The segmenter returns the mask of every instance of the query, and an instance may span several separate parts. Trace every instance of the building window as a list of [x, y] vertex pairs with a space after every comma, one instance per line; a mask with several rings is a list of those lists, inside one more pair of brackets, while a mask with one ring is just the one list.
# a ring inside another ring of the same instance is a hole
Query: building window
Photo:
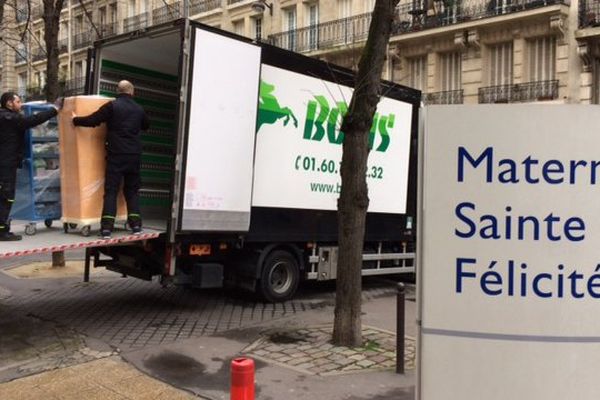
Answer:
[[136, 4], [135, 0], [129, 0], [128, 3], [128, 16], [130, 17], [136, 15]]
[[426, 89], [426, 83], [427, 75], [426, 71], [427, 65], [427, 59], [426, 55], [421, 57], [411, 58], [407, 60], [408, 72], [408, 86], [423, 91]]
[[233, 21], [233, 32], [238, 35], [244, 35], [244, 20]]
[[307, 25], [309, 28], [308, 36], [309, 44], [309, 49], [314, 50], [318, 48], [318, 25], [319, 21], [318, 4], [312, 4], [308, 6], [307, 19]]
[[296, 24], [297, 19], [296, 8], [294, 7], [287, 9], [283, 10], [283, 23], [284, 31], [288, 32], [284, 39], [284, 48], [291, 50], [296, 50], [296, 39], [297, 31], [296, 33], [297, 22]]
[[508, 85], [512, 84], [513, 70], [513, 46], [511, 42], [489, 46], [489, 85], [492, 86]]
[[461, 89], [462, 61], [461, 52], [453, 52], [451, 53], [446, 53], [440, 54], [439, 64], [440, 87], [441, 91], [452, 91]]
[[339, 18], [347, 18], [352, 16], [352, 0], [338, 0], [338, 12]]
[[263, 22], [262, 18], [254, 18], [254, 25], [255, 39], [259, 41], [262, 40], [262, 22]]
[[77, 61], [79, 62], [75, 62], [74, 69], [74, 76], [76, 79], [79, 78], [84, 78], [85, 76], [85, 61]]
[[555, 37], [544, 37], [529, 41], [528, 52], [529, 76], [529, 80], [533, 82], [538, 81], [546, 81], [555, 79], [556, 49], [556, 41]]
[[17, 92], [20, 97], [22, 97], [26, 94], [27, 80], [27, 73], [25, 72], [23, 73], [19, 73], [17, 76]]

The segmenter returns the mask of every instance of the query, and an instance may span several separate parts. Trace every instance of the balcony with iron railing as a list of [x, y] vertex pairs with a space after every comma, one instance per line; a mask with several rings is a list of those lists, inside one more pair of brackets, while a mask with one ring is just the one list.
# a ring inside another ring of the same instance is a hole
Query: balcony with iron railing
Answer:
[[181, 3], [179, 1], [174, 3], [163, 6], [152, 10], [152, 24], [154, 25], [163, 23], [177, 19], [181, 17], [182, 13], [181, 7]]
[[568, 5], [569, 0], [464, 0], [436, 0], [432, 1], [420, 0], [401, 1], [397, 9], [397, 13], [393, 28], [393, 34], [400, 34], [456, 24], [486, 18], [495, 17], [548, 6], [561, 4]]
[[123, 19], [123, 31], [124, 33], [146, 28], [150, 25], [149, 22], [149, 13], [143, 13]]
[[85, 31], [87, 32], [82, 32], [74, 35], [72, 39], [72, 48], [73, 50], [77, 50], [91, 46], [91, 45], [93, 41], [93, 35], [92, 31]]
[[464, 98], [462, 89], [458, 90], [442, 91], [439, 92], [425, 93], [422, 94], [422, 100], [425, 104], [429, 105], [436, 104], [463, 104]]
[[537, 81], [517, 84], [513, 84], [493, 86], [479, 88], [478, 93], [479, 103], [503, 103], [526, 102], [543, 101], [554, 100], [558, 98], [558, 80], [547, 80], [543, 81]]
[[[402, 0], [397, 7], [392, 28], [392, 36], [399, 35], [476, 20], [510, 14], [542, 7], [561, 4], [568, 5], [568, 0], [434, 0]], [[277, 33], [270, 36], [268, 40], [272, 45], [300, 52], [307, 52], [322, 49], [329, 49], [336, 46], [355, 44], [366, 40], [372, 16], [372, 12], [359, 15], [316, 24], [312, 26]]]
[[32, 62], [42, 61], [40, 60], [46, 59], [47, 55], [47, 53], [45, 47], [39, 46], [38, 46], [33, 49], [31, 54], [32, 56]]
[[600, 0], [580, 0], [579, 5], [579, 28], [585, 28], [596, 27], [600, 26]]
[[85, 78], [80, 77], [65, 81], [63, 85], [62, 92], [63, 96], [67, 97], [71, 96], [84, 94], [85, 84]]
[[101, 38], [105, 38], [113, 36], [118, 34], [118, 22], [115, 22], [111, 23], [97, 24], [98, 33], [98, 37]]
[[317, 24], [307, 27], [283, 32], [269, 36], [268, 41], [272, 44], [279, 47], [299, 52], [303, 52], [312, 51], [324, 48], [329, 48], [341, 45], [346, 45], [364, 41], [367, 37], [372, 15], [370, 12], [356, 16]]
[[30, 87], [26, 88], [24, 95], [24, 100], [29, 101], [34, 101], [45, 100], [46, 97], [44, 92], [44, 88], [38, 86], [36, 87]]
[[222, 3], [221, 0], [191, 0], [190, 3], [189, 15], [194, 15], [214, 10], [220, 8]]

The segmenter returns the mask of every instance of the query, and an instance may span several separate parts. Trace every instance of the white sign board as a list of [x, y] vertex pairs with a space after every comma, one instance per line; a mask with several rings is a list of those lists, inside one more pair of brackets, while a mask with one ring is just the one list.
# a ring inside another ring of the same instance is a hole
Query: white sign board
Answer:
[[[253, 206], [331, 210], [336, 210], [341, 184], [339, 169], [341, 161], [343, 135], [339, 129], [352, 95], [352, 89], [313, 77], [269, 66], [263, 64], [261, 74], [261, 87], [257, 130]], [[381, 98], [370, 134], [372, 145], [368, 163], [367, 178], [370, 198], [369, 211], [385, 213], [406, 213], [412, 108], [410, 104], [388, 98]]]
[[193, 63], [189, 128], [187, 152], [182, 230], [196, 230], [243, 231], [248, 229], [251, 203], [253, 157], [259, 81], [261, 51], [258, 46], [196, 28], [193, 52]]
[[508, 399], [587, 400], [600, 398], [600, 317], [600, 107], [567, 105], [479, 105], [475, 106], [430, 106], [425, 111], [423, 153], [420, 272], [419, 276], [422, 326], [420, 338], [418, 398], [422, 400], [504, 400]]

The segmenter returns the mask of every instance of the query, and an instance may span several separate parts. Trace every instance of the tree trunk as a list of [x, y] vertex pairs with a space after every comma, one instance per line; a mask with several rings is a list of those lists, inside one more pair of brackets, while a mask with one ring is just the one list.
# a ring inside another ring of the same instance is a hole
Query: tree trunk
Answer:
[[[60, 15], [63, 4], [63, 0], [43, 0], [44, 13], [43, 17], [44, 23], [44, 39], [46, 47], [47, 58], [46, 69], [46, 100], [53, 103], [59, 96], [59, 79], [58, 81], [59, 61], [58, 35], [60, 24]], [[65, 259], [64, 252], [52, 252], [52, 267], [65, 267]]]
[[58, 252], [53, 252], [52, 255], [52, 267], [65, 267], [65, 258], [64, 251], [60, 251]]
[[47, 76], [46, 83], [46, 97], [47, 101], [52, 102], [59, 96], [59, 84], [58, 80], [59, 62], [58, 33], [59, 32], [60, 14], [63, 4], [63, 0], [43, 0], [44, 12], [44, 37], [47, 55], [46, 72]]
[[341, 129], [344, 135], [341, 175], [342, 186], [338, 204], [338, 225], [339, 247], [335, 313], [333, 335], [333, 344], [354, 347], [362, 346], [361, 310], [361, 279], [362, 259], [366, 214], [369, 202], [366, 178], [368, 153], [368, 136], [380, 96], [380, 81], [386, 54], [395, 8], [400, 0], [377, 0], [375, 5], [367, 41], [360, 60], [354, 91], [347, 114], [344, 118]]

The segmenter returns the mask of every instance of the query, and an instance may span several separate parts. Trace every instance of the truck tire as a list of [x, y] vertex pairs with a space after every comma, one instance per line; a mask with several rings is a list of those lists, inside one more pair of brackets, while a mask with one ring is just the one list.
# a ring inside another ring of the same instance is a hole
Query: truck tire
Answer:
[[262, 269], [261, 276], [258, 282], [259, 295], [268, 302], [280, 302], [290, 299], [295, 293], [299, 285], [300, 275], [299, 266], [295, 257], [289, 252], [282, 250], [276, 250], [267, 256]]

